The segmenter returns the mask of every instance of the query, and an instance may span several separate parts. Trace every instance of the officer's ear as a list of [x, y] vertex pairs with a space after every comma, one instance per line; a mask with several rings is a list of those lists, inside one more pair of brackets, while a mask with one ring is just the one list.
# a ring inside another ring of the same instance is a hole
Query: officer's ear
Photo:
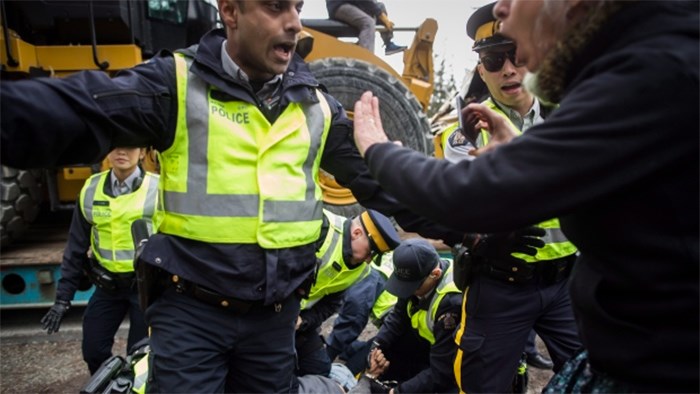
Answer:
[[439, 278], [442, 274], [442, 269], [439, 267], [435, 267], [431, 272], [429, 276], [430, 279], [435, 279]]
[[242, 2], [235, 0], [218, 0], [218, 7], [220, 15], [221, 20], [225, 27], [232, 29], [237, 28], [237, 21], [240, 11], [239, 7], [243, 7]]
[[352, 226], [351, 235], [351, 240], [355, 240], [365, 236], [365, 233], [361, 226]]

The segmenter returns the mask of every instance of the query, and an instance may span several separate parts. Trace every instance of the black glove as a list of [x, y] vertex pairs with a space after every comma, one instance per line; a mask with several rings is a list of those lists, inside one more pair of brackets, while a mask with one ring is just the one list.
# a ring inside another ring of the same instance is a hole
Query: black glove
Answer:
[[42, 328], [48, 330], [47, 333], [50, 334], [58, 331], [65, 314], [69, 310], [71, 305], [70, 301], [60, 300], [56, 300], [54, 304], [47, 313], [41, 320]]
[[522, 262], [522, 260], [511, 255], [513, 253], [521, 253], [532, 256], [537, 254], [537, 249], [542, 247], [546, 244], [540, 237], [545, 236], [545, 230], [539, 227], [531, 226], [508, 233], [502, 233], [481, 235], [472, 249], [471, 255], [491, 260], [514, 262]]

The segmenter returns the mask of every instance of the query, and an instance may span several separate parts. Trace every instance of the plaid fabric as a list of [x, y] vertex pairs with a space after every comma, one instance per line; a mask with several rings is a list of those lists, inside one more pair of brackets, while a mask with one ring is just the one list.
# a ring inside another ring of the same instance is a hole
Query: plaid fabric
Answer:
[[589, 364], [587, 351], [583, 350], [567, 361], [559, 372], [554, 375], [542, 392], [543, 394], [566, 393], [628, 393], [636, 391], [627, 384], [616, 380], [600, 372], [594, 371]]

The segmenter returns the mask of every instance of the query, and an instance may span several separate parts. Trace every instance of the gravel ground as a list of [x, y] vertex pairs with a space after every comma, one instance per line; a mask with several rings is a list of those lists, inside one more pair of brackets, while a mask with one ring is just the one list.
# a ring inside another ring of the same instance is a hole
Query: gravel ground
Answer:
[[[81, 309], [74, 308], [64, 322], [59, 333], [48, 335], [40, 329], [38, 322], [45, 311], [41, 310], [15, 311], [2, 311], [0, 318], [1, 329], [0, 334], [0, 394], [29, 393], [78, 393], [89, 377], [86, 364], [82, 361], [80, 323]], [[539, 393], [552, 375], [551, 371], [544, 371], [530, 368], [528, 393]], [[116, 354], [125, 354], [127, 325], [123, 324], [118, 334], [113, 351]], [[362, 336], [366, 338], [372, 335], [375, 329], [370, 325]], [[332, 317], [324, 326], [324, 333], [330, 331]], [[538, 346], [545, 355], [546, 350], [538, 337]]]

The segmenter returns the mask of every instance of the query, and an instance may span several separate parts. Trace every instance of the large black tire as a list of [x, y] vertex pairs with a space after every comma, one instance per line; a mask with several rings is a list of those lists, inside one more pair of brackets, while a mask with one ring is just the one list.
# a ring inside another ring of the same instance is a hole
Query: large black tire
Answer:
[[0, 183], [0, 197], [1, 201], [0, 224], [0, 241], [2, 246], [8, 245], [22, 236], [28, 227], [37, 217], [40, 209], [39, 205], [41, 200], [41, 190], [38, 181], [40, 178], [40, 171], [35, 171], [19, 170], [2, 166], [2, 179]]
[[380, 112], [384, 129], [390, 139], [402, 141], [404, 145], [429, 155], [431, 136], [429, 122], [419, 102], [402, 82], [386, 71], [374, 65], [364, 61], [348, 58], [327, 58], [314, 61], [309, 64], [311, 70], [320, 83], [326, 87], [331, 95], [337, 99], [347, 111], [352, 111], [355, 103], [365, 91], [372, 91], [380, 100]]
[[[332, 96], [338, 100], [347, 111], [352, 111], [355, 103], [365, 91], [372, 91], [380, 100], [380, 113], [384, 129], [390, 140], [400, 140], [406, 146], [429, 155], [432, 149], [431, 136], [429, 122], [420, 104], [413, 94], [403, 83], [388, 72], [377, 66], [367, 62], [350, 58], [324, 58], [309, 63], [310, 69], [320, 83], [324, 85]], [[336, 203], [332, 204], [326, 203], [325, 207], [334, 212], [349, 217], [359, 213], [363, 210], [357, 203], [353, 203], [345, 205]]]

